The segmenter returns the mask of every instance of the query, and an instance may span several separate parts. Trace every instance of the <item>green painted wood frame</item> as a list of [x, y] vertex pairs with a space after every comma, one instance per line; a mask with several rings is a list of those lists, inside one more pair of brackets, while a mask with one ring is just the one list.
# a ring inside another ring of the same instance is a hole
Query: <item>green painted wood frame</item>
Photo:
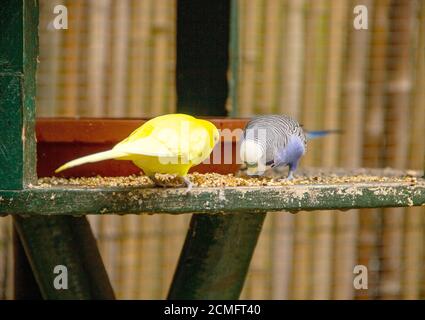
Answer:
[[21, 191], [0, 191], [0, 213], [14, 215], [24, 212], [32, 216], [70, 215], [81, 216], [88, 214], [152, 214], [156, 213], [173, 214], [196, 213], [202, 214], [263, 212], [282, 211], [296, 212], [302, 210], [308, 211], [315, 210], [346, 210], [356, 208], [400, 207], [425, 205], [425, 179], [417, 178], [415, 182], [383, 182], [324, 184], [250, 187], [239, 187], [213, 188], [201, 187], [193, 188], [189, 194], [185, 193], [184, 188], [141, 188], [136, 186], [120, 187], [98, 187], [64, 186], [40, 187], [29, 188]]
[[[0, 190], [25, 190], [28, 185], [36, 183], [35, 114], [35, 101], [36, 73], [38, 50], [38, 0], [3, 0], [0, 9], [0, 74]], [[39, 298], [39, 293], [32, 288], [31, 291], [24, 289], [29, 283], [24, 283], [23, 272], [29, 269], [23, 256], [22, 246], [25, 252], [43, 298], [58, 299], [114, 299], [114, 294], [88, 223], [85, 217], [76, 218], [59, 216], [43, 217], [20, 216], [16, 215], [13, 220], [22, 245], [15, 240], [16, 269], [15, 284], [20, 287], [15, 288], [15, 298]], [[57, 290], [54, 286], [54, 269], [55, 265], [65, 265], [68, 269], [69, 288], [65, 290]], [[33, 281], [28, 276], [27, 281]]]

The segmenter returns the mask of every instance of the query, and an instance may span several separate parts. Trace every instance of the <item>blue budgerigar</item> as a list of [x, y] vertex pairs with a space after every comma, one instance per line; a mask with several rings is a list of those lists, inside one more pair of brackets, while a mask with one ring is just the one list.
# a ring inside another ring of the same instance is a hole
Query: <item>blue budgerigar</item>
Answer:
[[266, 169], [271, 167], [288, 166], [289, 168], [288, 179], [293, 179], [293, 174], [297, 168], [300, 160], [307, 150], [307, 140], [313, 138], [323, 136], [336, 131], [332, 130], [328, 130], [305, 132], [300, 124], [291, 117], [283, 115], [263, 115], [255, 118], [249, 121], [245, 128], [240, 149], [240, 157], [247, 167], [247, 173], [250, 175], [262, 175]]

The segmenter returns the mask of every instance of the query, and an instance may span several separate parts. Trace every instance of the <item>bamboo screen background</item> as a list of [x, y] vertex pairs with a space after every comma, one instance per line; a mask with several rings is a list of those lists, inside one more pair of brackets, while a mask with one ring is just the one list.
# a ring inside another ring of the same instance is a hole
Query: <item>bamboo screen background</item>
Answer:
[[[239, 103], [237, 114], [241, 116], [269, 113], [283, 113], [297, 117], [308, 129], [343, 128], [344, 134], [312, 142], [301, 166], [346, 167], [386, 167], [423, 169], [425, 120], [425, 0], [337, 0], [239, 0], [240, 18], [240, 70], [238, 91]], [[40, 0], [40, 56], [37, 103], [39, 116], [94, 116], [129, 117], [152, 116], [175, 111], [175, 0]], [[346, 299], [425, 298], [424, 208], [353, 210], [341, 213], [330, 211], [293, 214], [269, 214], [252, 261], [242, 297], [250, 299]], [[119, 298], [165, 298], [189, 221], [190, 215], [172, 216], [163, 215], [139, 216], [89, 216], [109, 274]], [[10, 218], [0, 219], [0, 298], [12, 298], [12, 260]], [[369, 30], [357, 31], [352, 27], [353, 7], [358, 4], [368, 5], [369, 13]], [[51, 28], [55, 4], [66, 4], [69, 16], [69, 30], [58, 31]], [[369, 272], [369, 290], [353, 290], [353, 267], [357, 264], [367, 265]]]

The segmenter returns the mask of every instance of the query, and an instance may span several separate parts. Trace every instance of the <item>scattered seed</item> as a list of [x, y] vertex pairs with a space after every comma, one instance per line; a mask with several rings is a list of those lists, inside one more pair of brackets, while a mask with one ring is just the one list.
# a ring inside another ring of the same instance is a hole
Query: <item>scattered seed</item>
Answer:
[[[264, 177], [253, 177], [247, 176], [240, 172], [235, 175], [231, 174], [224, 175], [216, 173], [192, 173], [187, 176], [195, 187], [234, 187], [257, 186], [276, 186], [299, 185], [324, 184], [345, 184], [386, 182], [387, 183], [408, 183], [411, 185], [415, 185], [419, 183], [424, 183], [420, 172], [411, 170], [403, 171], [392, 170], [387, 169], [383, 170], [369, 170], [365, 169], [347, 170], [336, 169], [333, 171], [305, 169], [300, 171], [293, 180], [286, 180], [285, 176], [267, 173]], [[72, 186], [95, 187], [103, 186], [110, 187], [126, 187], [130, 186], [145, 187], [151, 187], [156, 186], [148, 176], [134, 174], [129, 176], [115, 177], [100, 177], [102, 176], [91, 177], [65, 178], [55, 177], [39, 178], [37, 187], [49, 187], [61, 185]], [[164, 185], [172, 187], [180, 187], [182, 184], [182, 180], [174, 175], [164, 174], [156, 174], [155, 178]]]

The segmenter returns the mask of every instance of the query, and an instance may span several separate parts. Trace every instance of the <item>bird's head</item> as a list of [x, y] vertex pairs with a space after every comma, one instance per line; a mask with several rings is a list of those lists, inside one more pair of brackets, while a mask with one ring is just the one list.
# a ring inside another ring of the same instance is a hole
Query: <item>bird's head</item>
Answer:
[[212, 146], [214, 146], [219, 142], [220, 136], [218, 129], [213, 125], [211, 130], [212, 132], [212, 137], [213, 137], [211, 142], [212, 144]]
[[210, 145], [211, 149], [219, 142], [220, 136], [219, 132], [217, 128], [212, 122], [205, 120], [198, 120], [202, 122], [202, 125], [204, 129], [206, 129], [208, 134], [210, 138]]
[[259, 173], [259, 171], [263, 171], [264, 161], [264, 155], [265, 157], [264, 151], [261, 145], [256, 142], [252, 140], [243, 140], [240, 149], [240, 157], [242, 161], [246, 164], [247, 168], [247, 174], [252, 175]]

